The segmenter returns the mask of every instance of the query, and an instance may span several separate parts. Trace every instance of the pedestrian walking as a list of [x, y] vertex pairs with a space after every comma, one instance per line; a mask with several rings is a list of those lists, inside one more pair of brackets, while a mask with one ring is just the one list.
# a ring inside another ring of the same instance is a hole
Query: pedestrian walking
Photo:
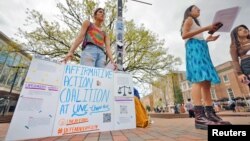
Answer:
[[190, 97], [185, 105], [186, 108], [189, 114], [190, 119], [191, 118], [194, 118], [195, 117], [194, 112], [194, 107], [192, 103]]

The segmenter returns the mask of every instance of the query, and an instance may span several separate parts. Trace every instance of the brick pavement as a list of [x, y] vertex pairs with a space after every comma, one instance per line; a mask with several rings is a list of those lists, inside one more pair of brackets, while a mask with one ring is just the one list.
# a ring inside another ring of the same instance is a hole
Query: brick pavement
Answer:
[[[194, 119], [188, 118], [162, 119], [164, 118], [151, 118], [155, 122], [146, 128], [140, 128], [125, 130], [113, 131], [109, 132], [95, 133], [83, 134], [73, 135], [58, 137], [51, 137], [38, 139], [28, 140], [31, 141], [207, 141], [207, 130], [199, 130], [194, 128]], [[243, 116], [235, 117], [236, 116], [231, 117], [223, 117], [224, 120], [228, 120], [234, 124], [246, 124], [250, 125], [250, 117], [241, 117]], [[5, 123], [0, 125], [0, 140], [4, 140], [9, 124]]]

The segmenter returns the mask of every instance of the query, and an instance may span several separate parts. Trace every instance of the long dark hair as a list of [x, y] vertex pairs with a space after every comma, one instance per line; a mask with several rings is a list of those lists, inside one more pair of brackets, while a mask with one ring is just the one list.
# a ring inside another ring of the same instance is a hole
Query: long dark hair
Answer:
[[[240, 25], [236, 27], [232, 30], [230, 35], [231, 37], [231, 44], [234, 44], [237, 48], [240, 47], [240, 43], [238, 37], [238, 30], [241, 26], [242, 27], [248, 30], [249, 30], [247, 26], [242, 24], [243, 25]], [[247, 38], [250, 39], [250, 35], [248, 35]]]
[[182, 28], [185, 21], [188, 17], [192, 17], [197, 25], [201, 26], [200, 25], [200, 24], [197, 18], [195, 18], [191, 16], [191, 13], [190, 15], [192, 8], [196, 5], [191, 5], [191, 6], [187, 8], [184, 14], [184, 16], [181, 27], [180, 32], [181, 30], [181, 36], [182, 34]]

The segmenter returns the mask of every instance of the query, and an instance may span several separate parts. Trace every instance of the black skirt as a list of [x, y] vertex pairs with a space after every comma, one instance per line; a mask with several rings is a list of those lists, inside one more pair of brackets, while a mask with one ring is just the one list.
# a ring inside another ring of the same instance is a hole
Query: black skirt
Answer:
[[242, 60], [241, 61], [241, 66], [242, 72], [246, 75], [250, 75], [250, 57]]
[[[250, 57], [249, 57], [247, 58], [246, 58], [242, 60], [241, 61], [241, 69], [243, 73], [247, 76], [248, 80], [250, 80], [250, 76], [249, 78], [250, 74]], [[250, 83], [248, 85], [250, 88]]]

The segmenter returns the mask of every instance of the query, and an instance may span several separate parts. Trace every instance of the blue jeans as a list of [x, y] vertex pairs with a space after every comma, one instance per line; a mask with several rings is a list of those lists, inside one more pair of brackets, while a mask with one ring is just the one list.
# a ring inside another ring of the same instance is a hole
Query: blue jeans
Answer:
[[83, 65], [88, 66], [99, 67], [104, 68], [105, 66], [106, 60], [106, 56], [103, 50], [98, 47], [95, 45], [89, 45], [91, 44], [87, 45], [83, 51], [82, 50], [80, 64]]

